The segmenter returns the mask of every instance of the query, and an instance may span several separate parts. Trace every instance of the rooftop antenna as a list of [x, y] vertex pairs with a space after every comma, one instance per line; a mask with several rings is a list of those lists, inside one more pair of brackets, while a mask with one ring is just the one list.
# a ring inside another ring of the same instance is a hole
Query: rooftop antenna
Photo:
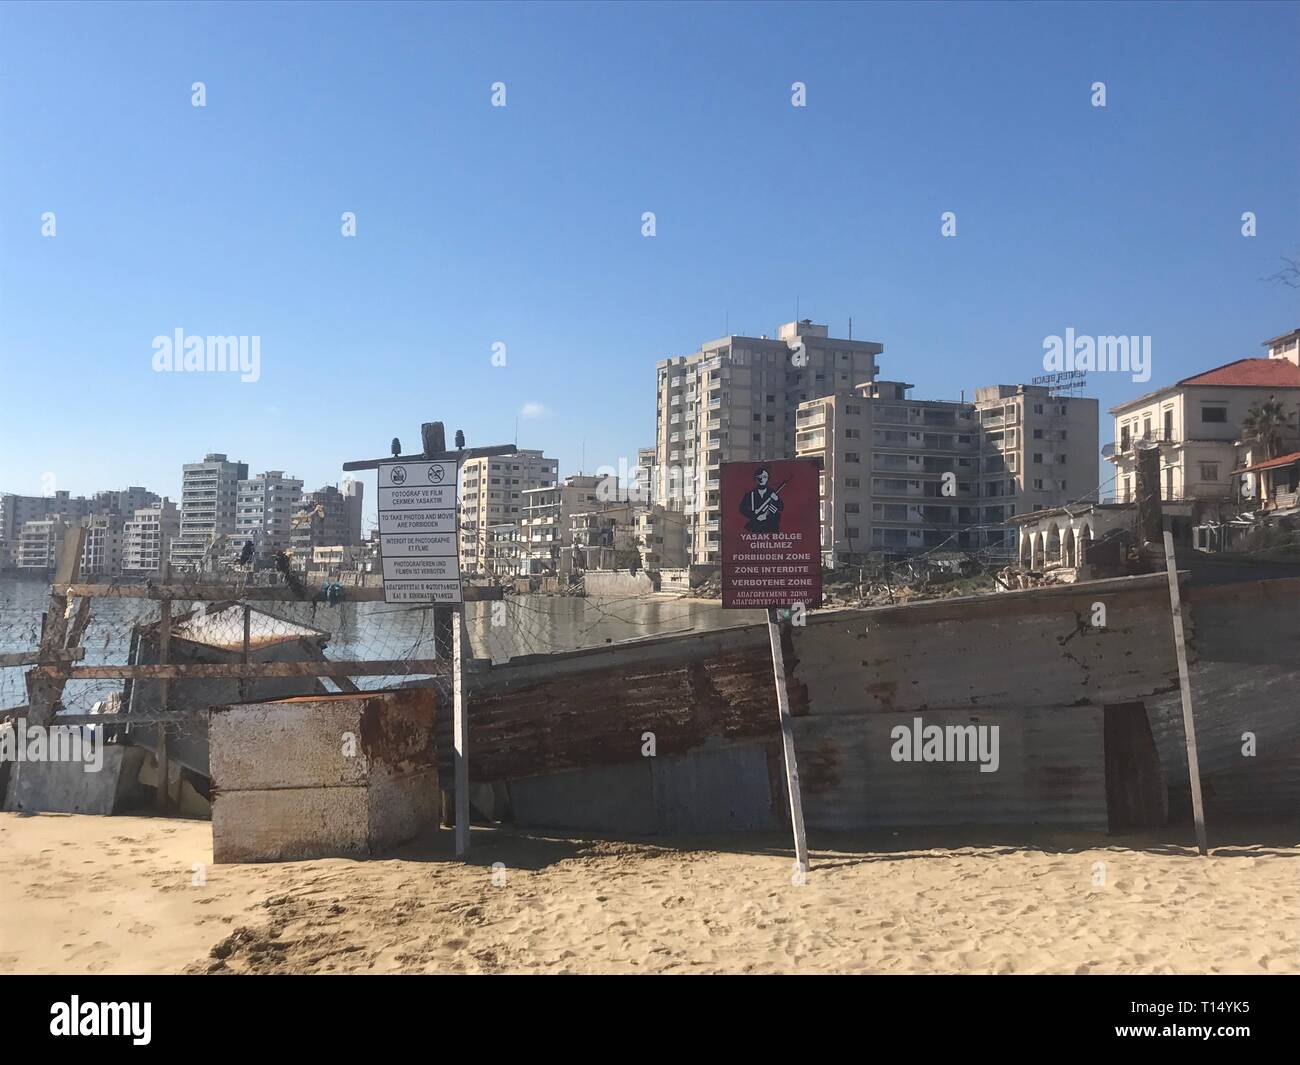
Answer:
[[848, 322], [848, 339], [852, 341], [852, 318], [850, 315]]

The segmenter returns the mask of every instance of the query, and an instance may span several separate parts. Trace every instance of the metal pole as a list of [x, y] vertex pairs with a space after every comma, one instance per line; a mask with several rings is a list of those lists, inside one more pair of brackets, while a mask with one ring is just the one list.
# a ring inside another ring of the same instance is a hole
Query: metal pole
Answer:
[[[245, 602], [242, 612], [243, 632], [242, 640], [241, 663], [245, 665], [249, 665], [251, 658], [251, 607]], [[241, 701], [248, 701], [248, 680], [245, 676], [239, 679], [239, 694]]]
[[453, 701], [455, 812], [455, 853], [460, 857], [468, 853], [470, 842], [470, 813], [468, 757], [469, 727], [463, 673], [463, 659], [466, 641], [463, 606], [455, 610], [452, 630], [453, 646]]
[[1175, 646], [1178, 664], [1183, 720], [1196, 835], [1199, 853], [1203, 856], [1207, 854], [1207, 845], [1199, 770], [1198, 754], [1182, 618], [1174, 545], [1171, 531], [1165, 530], [1163, 534]]
[[[167, 725], [166, 721], [159, 721], [156, 726], [156, 758], [158, 777], [156, 796], [157, 809], [161, 814], [167, 811], [169, 803], [169, 763]], [[172, 623], [172, 598], [163, 598], [160, 603], [159, 638], [159, 664], [169, 664], [170, 639]], [[164, 678], [159, 680], [159, 709], [164, 712], [168, 709], [170, 680]], [[166, 584], [170, 578], [170, 563], [165, 560], [162, 564], [162, 584]]]
[[790, 711], [781, 638], [781, 630], [777, 610], [769, 609], [767, 613], [768, 631], [771, 648], [778, 709], [783, 747], [787, 789], [789, 797], [797, 863], [801, 872], [806, 873], [809, 867], [809, 863], [791, 715]]

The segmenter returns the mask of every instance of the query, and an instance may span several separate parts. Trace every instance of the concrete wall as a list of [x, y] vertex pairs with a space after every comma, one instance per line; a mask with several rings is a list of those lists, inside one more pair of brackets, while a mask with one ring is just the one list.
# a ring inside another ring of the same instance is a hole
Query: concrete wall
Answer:
[[588, 570], [583, 573], [583, 585], [587, 595], [599, 597], [630, 597], [647, 595], [658, 591], [658, 583], [648, 572], [641, 570], [634, 575], [625, 570]]
[[436, 743], [435, 699], [432, 688], [393, 692], [304, 697], [285, 701], [217, 707], [210, 712], [214, 860], [220, 863], [377, 854], [436, 824], [440, 807]]
[[[25, 763], [8, 766], [9, 772], [0, 771], [0, 803], [7, 812], [37, 812], [109, 815], [120, 812], [142, 797], [138, 777], [146, 752], [130, 746], [106, 744], [103, 749], [103, 766], [96, 772], [87, 772], [80, 761]], [[8, 787], [3, 786], [7, 775]]]

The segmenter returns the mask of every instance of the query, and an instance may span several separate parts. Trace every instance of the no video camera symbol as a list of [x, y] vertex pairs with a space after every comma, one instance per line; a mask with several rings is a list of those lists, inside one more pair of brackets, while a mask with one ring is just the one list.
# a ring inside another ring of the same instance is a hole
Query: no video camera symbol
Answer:
[[404, 466], [397, 466], [392, 469], [390, 479], [392, 484], [397, 485], [401, 485], [405, 483], [407, 476]]

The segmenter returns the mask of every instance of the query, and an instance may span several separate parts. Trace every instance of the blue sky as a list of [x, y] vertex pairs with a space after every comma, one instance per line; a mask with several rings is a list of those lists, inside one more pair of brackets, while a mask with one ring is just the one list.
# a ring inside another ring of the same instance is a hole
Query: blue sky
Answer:
[[[882, 376], [914, 382], [919, 398], [957, 398], [959, 390], [1041, 374], [1043, 337], [1076, 332], [1152, 336], [1151, 383], [1097, 374], [1089, 390], [1103, 406], [1242, 355], [1300, 324], [1297, 292], [1262, 280], [1300, 245], [1296, 5], [0, 5], [0, 491], [41, 492], [43, 474], [75, 494], [139, 483], [178, 496], [181, 463], [223, 450], [255, 469], [285, 469], [315, 487], [341, 478], [341, 463], [384, 453], [393, 434], [416, 446], [420, 422], [439, 417], [474, 443], [543, 447], [570, 473], [633, 458], [654, 439], [654, 362], [730, 332], [766, 333], [800, 313], [884, 345]], [[152, 339], [181, 328], [191, 335], [260, 335], [261, 379], [154, 373]], [[940, 237], [940, 214], [957, 213], [957, 237]], [[791, 107], [791, 83], [807, 84], [807, 107]], [[1258, 215], [1258, 236], [1241, 236], [1241, 213]], [[1091, 83], [1106, 83], [1107, 107], [1091, 107]], [[344, 211], [357, 213], [357, 236], [339, 234]], [[191, 83], [206, 83], [206, 108], [191, 106]], [[506, 83], [507, 107], [493, 108], [490, 87]], [[653, 211], [657, 236], [641, 236], [641, 213]], [[57, 236], [41, 236], [42, 214], [54, 212]], [[506, 367], [491, 365], [492, 344], [506, 344]]]

